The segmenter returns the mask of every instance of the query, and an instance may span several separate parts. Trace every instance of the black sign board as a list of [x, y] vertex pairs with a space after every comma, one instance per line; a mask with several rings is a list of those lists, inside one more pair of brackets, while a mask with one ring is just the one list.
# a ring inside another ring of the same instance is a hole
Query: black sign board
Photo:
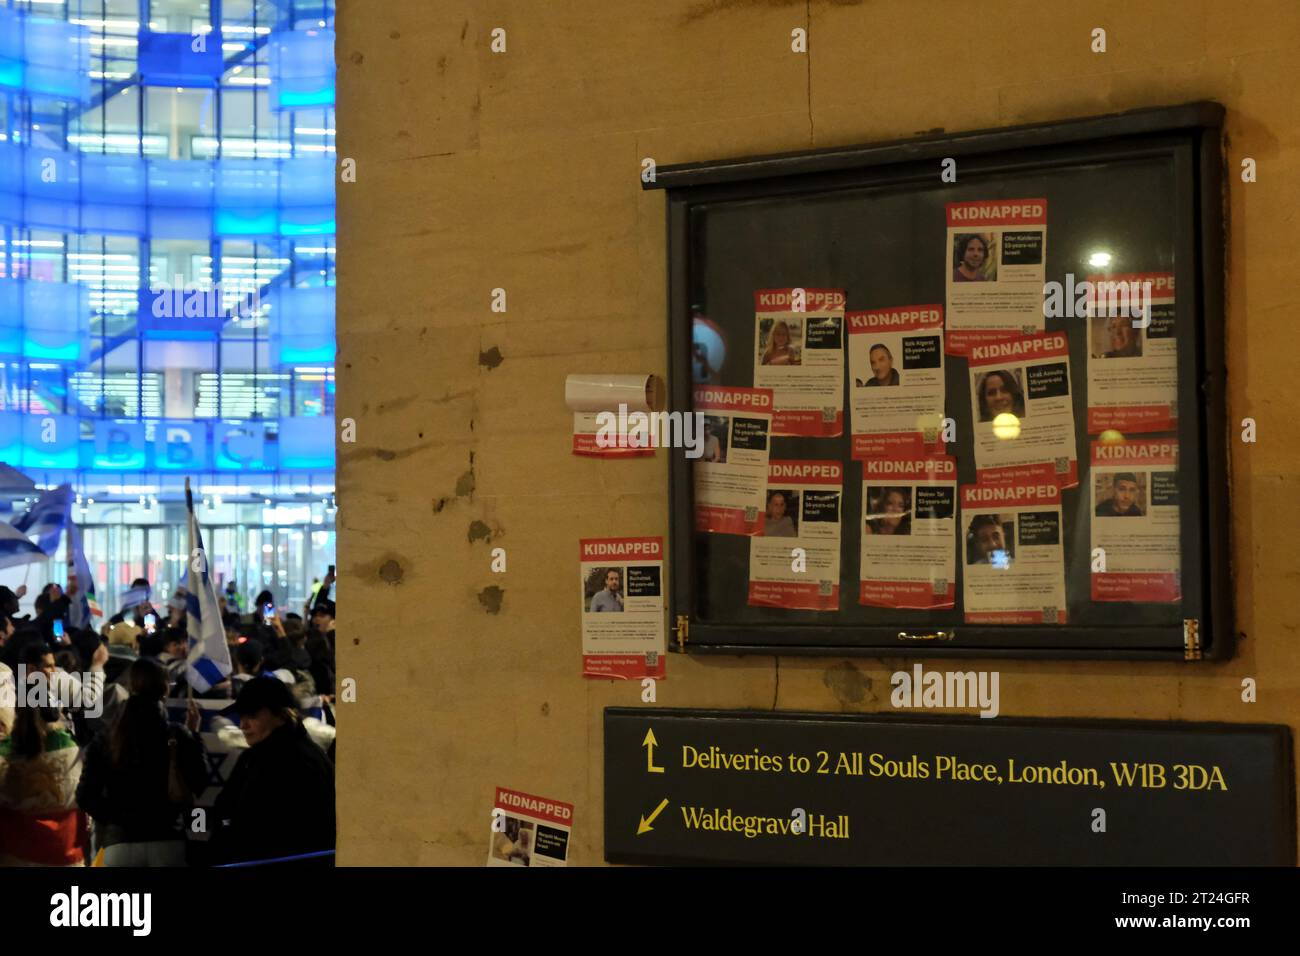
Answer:
[[844, 715], [612, 708], [605, 711], [605, 853], [608, 862], [655, 864], [709, 863], [819, 865], [1295, 865], [1296, 851], [1293, 755], [1290, 731], [1286, 726], [1123, 721]]

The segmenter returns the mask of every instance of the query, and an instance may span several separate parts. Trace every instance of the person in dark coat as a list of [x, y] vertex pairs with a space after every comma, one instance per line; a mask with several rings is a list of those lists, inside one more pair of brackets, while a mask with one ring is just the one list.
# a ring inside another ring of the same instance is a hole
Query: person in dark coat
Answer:
[[[319, 597], [312, 610], [306, 648], [311, 658], [310, 669], [319, 693], [332, 696], [335, 692], [335, 625], [334, 621], [335, 609], [334, 601]], [[326, 591], [326, 586], [322, 585], [322, 592]]]
[[208, 772], [202, 744], [194, 732], [200, 715], [193, 705], [187, 717], [188, 729], [169, 724], [163, 701], [168, 687], [166, 672], [158, 662], [143, 657], [131, 663], [126, 674], [130, 695], [111, 726], [98, 735], [86, 750], [76, 803], [95, 821], [96, 846], [105, 849], [104, 866], [184, 866], [186, 861], [185, 813], [207, 786]]
[[290, 689], [273, 676], [260, 676], [247, 680], [232, 708], [240, 715], [240, 726], [250, 746], [239, 758], [213, 808], [212, 854], [214, 863], [229, 863], [272, 859], [335, 849], [334, 765], [301, 725]]

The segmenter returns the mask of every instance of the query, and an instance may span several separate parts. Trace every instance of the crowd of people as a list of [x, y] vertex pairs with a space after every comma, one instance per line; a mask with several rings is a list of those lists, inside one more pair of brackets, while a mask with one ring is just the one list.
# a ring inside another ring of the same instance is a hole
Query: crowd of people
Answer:
[[[222, 865], [308, 857], [328, 861], [335, 842], [334, 763], [334, 572], [332, 566], [301, 613], [276, 611], [270, 591], [258, 593], [248, 614], [233, 582], [221, 593], [222, 615], [232, 668], [229, 677], [203, 690], [190, 686], [187, 596], [182, 587], [164, 604], [154, 606], [148, 580], [136, 579], [127, 595], [133, 603], [95, 629], [74, 627], [72, 620], [96, 621], [88, 614], [70, 613], [81, 600], [73, 574], [66, 589], [48, 583], [35, 598], [33, 612], [20, 613], [27, 588], [0, 588], [0, 865], [137, 866]], [[222, 768], [202, 739], [218, 737], [226, 760], [238, 753], [233, 765]], [[201, 802], [212, 787], [220, 790], [209, 807]]]

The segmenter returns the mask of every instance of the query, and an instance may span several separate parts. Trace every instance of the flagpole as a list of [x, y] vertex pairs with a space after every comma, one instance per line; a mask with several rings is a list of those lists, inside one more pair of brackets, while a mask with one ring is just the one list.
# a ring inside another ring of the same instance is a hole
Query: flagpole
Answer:
[[[184, 478], [184, 487], [186, 496], [187, 508], [187, 526], [192, 526], [193, 519], [192, 508], [192, 498], [189, 475]], [[187, 674], [187, 719], [189, 705], [193, 700], [193, 685]], [[186, 580], [192, 585], [193, 581], [189, 578]]]

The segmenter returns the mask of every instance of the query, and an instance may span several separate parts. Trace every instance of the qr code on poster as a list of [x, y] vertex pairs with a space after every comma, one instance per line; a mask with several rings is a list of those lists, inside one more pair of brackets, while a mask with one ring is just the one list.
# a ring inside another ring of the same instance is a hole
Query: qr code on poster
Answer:
[[819, 583], [819, 596], [829, 596], [832, 594], [833, 582], [829, 580], [821, 580]]
[[747, 523], [752, 523], [758, 520], [758, 508], [751, 506], [744, 509], [744, 521]]
[[1050, 607], [1045, 607], [1042, 612], [1043, 622], [1047, 624], [1054, 624], [1058, 623], [1058, 608], [1054, 606]]
[[1040, 330], [1036, 326], [1028, 325], [1021, 326], [1022, 334], [1027, 335], [1031, 335], [1036, 333]]
[[1054, 461], [1056, 474], [1066, 474], [1069, 470], [1069, 459], [1066, 457], [1057, 457]]
[[838, 410], [832, 407], [822, 407], [822, 419], [824, 423], [834, 423], [838, 414]]
[[657, 666], [659, 656], [657, 651], [650, 651], [645, 654], [647, 668], [653, 668]]
[[948, 582], [946, 578], [932, 580], [932, 594], [936, 596], [941, 596], [946, 595], [948, 588]]

